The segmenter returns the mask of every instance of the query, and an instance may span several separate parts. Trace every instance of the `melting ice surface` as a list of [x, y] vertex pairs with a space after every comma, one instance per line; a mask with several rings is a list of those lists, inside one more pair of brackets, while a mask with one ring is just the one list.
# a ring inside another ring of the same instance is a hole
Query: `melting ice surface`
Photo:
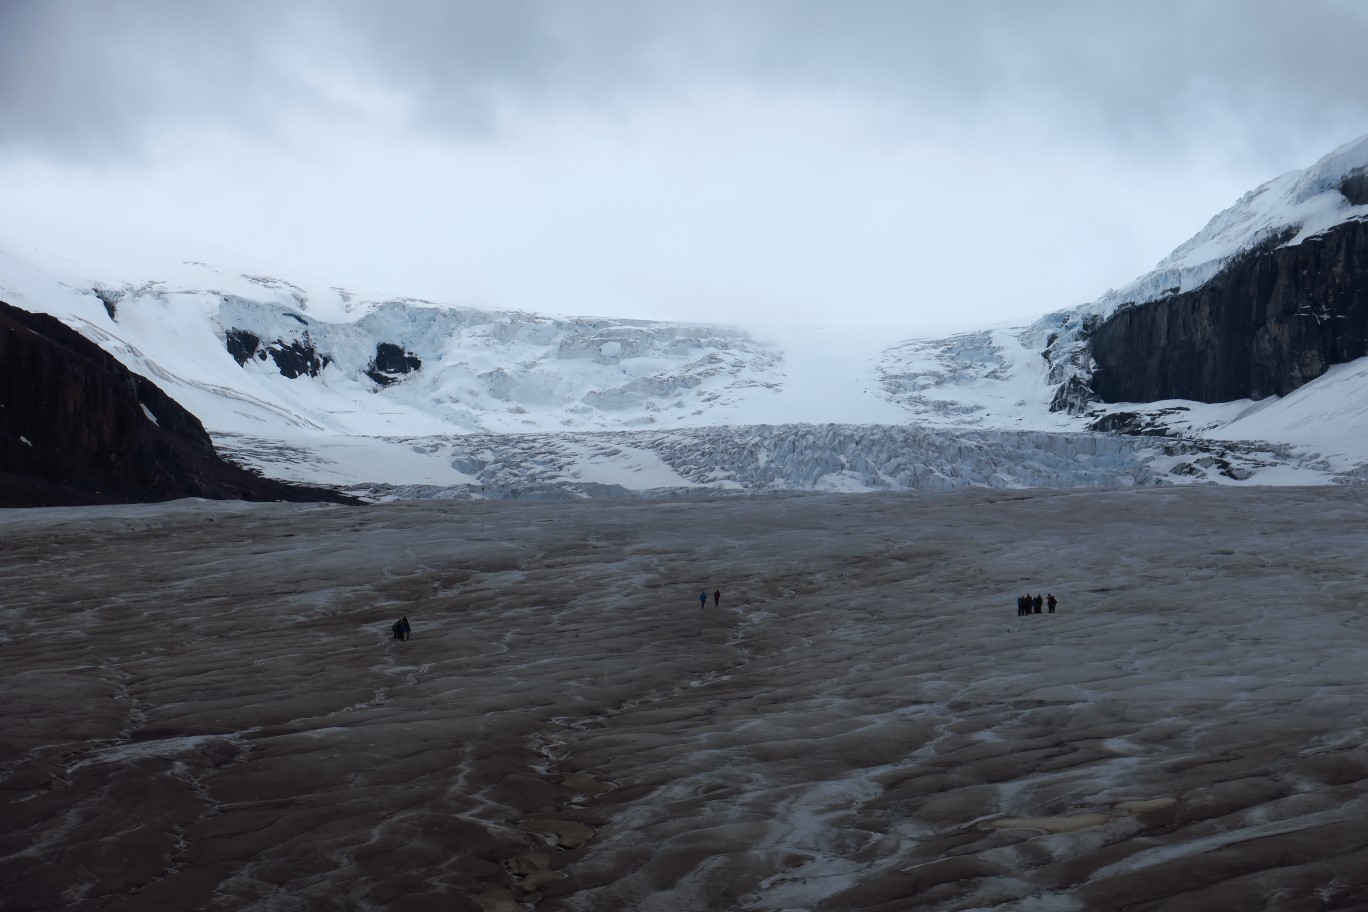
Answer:
[[[0, 680], [0, 881], [15, 908], [451, 909], [688, 910], [1058, 910], [1363, 909], [1368, 902], [1367, 616], [1364, 612], [1364, 489], [1208, 487], [1069, 492], [966, 490], [935, 494], [798, 494], [683, 501], [397, 503], [356, 508], [208, 503], [1, 512], [5, 674]], [[1017, 618], [1015, 597], [1052, 591], [1060, 612]], [[414, 638], [396, 643], [388, 628], [405, 614]], [[699, 608], [697, 592], [717, 589], [722, 602]]]

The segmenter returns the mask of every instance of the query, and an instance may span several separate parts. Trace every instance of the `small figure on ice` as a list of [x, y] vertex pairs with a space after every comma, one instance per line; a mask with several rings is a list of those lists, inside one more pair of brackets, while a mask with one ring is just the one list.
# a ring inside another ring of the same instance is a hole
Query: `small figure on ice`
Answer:
[[1046, 603], [1048, 607], [1048, 613], [1055, 613], [1057, 602], [1057, 600], [1052, 593], [1047, 595], [1046, 599]]
[[708, 596], [706, 591], [700, 591], [699, 595], [700, 603], [700, 608], [702, 609], [706, 608], [706, 604]]
[[392, 625], [393, 637], [398, 640], [408, 640], [411, 629], [410, 624], [405, 616]]
[[720, 590], [715, 590], [713, 594], [713, 598], [715, 606], [720, 605]]

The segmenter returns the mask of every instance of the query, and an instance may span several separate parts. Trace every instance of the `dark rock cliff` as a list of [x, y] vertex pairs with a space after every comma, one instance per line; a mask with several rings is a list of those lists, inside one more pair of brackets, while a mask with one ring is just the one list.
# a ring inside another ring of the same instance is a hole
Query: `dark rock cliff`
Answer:
[[355, 502], [330, 490], [297, 487], [264, 478], [219, 459], [200, 421], [145, 378], [132, 373], [109, 354], [52, 316], [27, 312], [0, 302], [0, 507], [161, 501], [186, 497], [221, 499]]
[[255, 333], [240, 329], [228, 329], [225, 334], [225, 344], [228, 351], [241, 366], [254, 357], [264, 361], [269, 357], [274, 360], [280, 373], [287, 378], [294, 379], [303, 376], [316, 377], [332, 361], [329, 357], [318, 352], [307, 331], [302, 340], [285, 341], [280, 339], [265, 345]]
[[1368, 224], [1354, 220], [1294, 246], [1259, 250], [1237, 261], [1197, 290], [1120, 310], [1090, 332], [1090, 348], [1095, 364], [1091, 388], [1104, 402], [1146, 402], [1174, 398], [1213, 402], [1287, 394], [1324, 373], [1332, 365], [1368, 356]]
[[377, 345], [375, 357], [366, 371], [367, 376], [381, 386], [389, 385], [397, 381], [397, 376], [421, 370], [422, 361], [417, 356], [392, 343], [381, 342]]

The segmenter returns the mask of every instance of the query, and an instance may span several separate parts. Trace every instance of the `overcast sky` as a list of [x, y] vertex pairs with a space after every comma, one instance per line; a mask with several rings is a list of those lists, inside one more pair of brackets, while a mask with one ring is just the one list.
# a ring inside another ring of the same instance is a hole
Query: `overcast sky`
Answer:
[[11, 252], [61, 254], [108, 278], [155, 277], [157, 264], [192, 259], [253, 271], [268, 263], [285, 278], [311, 276], [358, 289], [482, 306], [566, 313], [732, 322], [966, 328], [1079, 304], [1138, 276], [1253, 185], [1312, 161], [1368, 129], [1368, 4], [1330, 0], [952, 0], [775, 0], [659, 2], [585, 0], [198, 2], [179, 0], [0, 0], [0, 244]]

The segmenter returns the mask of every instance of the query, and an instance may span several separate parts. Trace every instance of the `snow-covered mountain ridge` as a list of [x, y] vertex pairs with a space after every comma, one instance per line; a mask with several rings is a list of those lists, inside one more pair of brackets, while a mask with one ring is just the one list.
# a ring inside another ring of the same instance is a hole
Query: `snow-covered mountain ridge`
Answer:
[[116, 284], [56, 278], [17, 259], [0, 255], [0, 292], [13, 304], [59, 317], [165, 388], [215, 431], [271, 435], [305, 430], [337, 434], [415, 434], [617, 428], [693, 422], [750, 398], [772, 398], [785, 380], [780, 350], [732, 327], [594, 318], [557, 318], [522, 312], [478, 310], [410, 299], [364, 300], [336, 287], [313, 292], [291, 282], [191, 264], [182, 280]]
[[[0, 251], [0, 300], [56, 316], [157, 385], [201, 419], [218, 445], [240, 461], [277, 477], [385, 496], [610, 496], [644, 492], [935, 489], [965, 485], [1013, 487], [1103, 486], [1201, 481], [1262, 484], [1362, 480], [1368, 457], [1368, 363], [1352, 353], [1359, 311], [1368, 318], [1368, 245], [1354, 235], [1368, 215], [1368, 137], [1248, 193], [1143, 277], [1082, 307], [1050, 313], [1028, 326], [982, 329], [940, 339], [834, 341], [831, 330], [764, 340], [732, 327], [487, 310], [375, 295], [186, 262], [156, 281], [113, 281], [53, 272]], [[1097, 380], [1117, 378], [1117, 363], [1165, 380], [1175, 372], [1163, 359], [1168, 348], [1197, 347], [1196, 369], [1225, 368], [1211, 339], [1242, 335], [1282, 374], [1279, 395], [1212, 402], [1154, 396], [1143, 402], [1099, 402]], [[1266, 297], [1281, 320], [1231, 328], [1230, 308], [1251, 310], [1242, 294]], [[1161, 346], [1141, 338], [1159, 325], [1193, 335]]]
[[241, 368], [271, 384], [277, 375], [339, 388], [360, 397], [372, 394], [446, 421], [463, 431], [498, 428], [509, 431], [560, 425], [569, 428], [634, 426], [702, 412], [712, 404], [725, 405], [742, 389], [777, 387], [778, 352], [731, 328], [628, 320], [558, 319], [523, 313], [494, 312], [391, 301], [376, 304], [357, 320], [343, 323], [323, 322], [283, 306], [223, 295], [217, 318]]
[[1235, 204], [1213, 217], [1204, 228], [1161, 260], [1154, 269], [1118, 289], [1110, 290], [1084, 308], [1085, 312], [1105, 318], [1120, 308], [1134, 306], [1199, 288], [1230, 265], [1233, 260], [1265, 248], [1291, 247], [1348, 221], [1368, 218], [1368, 135], [1344, 144], [1302, 171], [1292, 171], [1270, 180], [1243, 195]]
[[[1345, 467], [1368, 461], [1368, 423], [1359, 404], [1368, 394], [1361, 325], [1368, 319], [1368, 257], [1364, 253], [1364, 223], [1368, 216], [1368, 136], [1340, 147], [1305, 170], [1286, 174], [1251, 190], [1143, 276], [1084, 305], [1047, 314], [1028, 326], [1002, 327], [943, 338], [910, 340], [890, 347], [880, 369], [882, 386], [916, 421], [950, 427], [1098, 428], [1201, 438], [1271, 440], [1289, 444]], [[1205, 387], [1247, 390], [1200, 400], [1160, 395], [1103, 401], [1094, 385], [1100, 367], [1113, 379], [1128, 371], [1150, 371], [1148, 385], [1201, 389], [1203, 376], [1221, 381]]]
[[[0, 257], [0, 292], [24, 306], [55, 313], [201, 416], [221, 452], [273, 478], [335, 487], [369, 497], [549, 498], [794, 491], [940, 490], [957, 487], [1107, 487], [1175, 483], [1318, 483], [1353, 472], [1356, 464], [1293, 456], [1287, 448], [1090, 433], [1080, 418], [1033, 407], [1051, 383], [1045, 360], [1029, 348], [1030, 333], [979, 332], [936, 343], [935, 356], [895, 379], [892, 368], [920, 342], [890, 348], [879, 385], [873, 361], [842, 373], [830, 350], [820, 351], [820, 371], [794, 370], [787, 350], [757, 342], [741, 330], [629, 320], [577, 319], [440, 307], [424, 300], [365, 301], [333, 287], [314, 294], [295, 284], [256, 275], [219, 275], [212, 290], [163, 282], [117, 285], [59, 281], [11, 257]], [[897, 383], [926, 397], [904, 395], [895, 413], [862, 405]], [[948, 403], [933, 398], [938, 382], [979, 392]], [[866, 423], [830, 421], [829, 414], [863, 412], [883, 419]], [[772, 409], [774, 421], [745, 421]]]

